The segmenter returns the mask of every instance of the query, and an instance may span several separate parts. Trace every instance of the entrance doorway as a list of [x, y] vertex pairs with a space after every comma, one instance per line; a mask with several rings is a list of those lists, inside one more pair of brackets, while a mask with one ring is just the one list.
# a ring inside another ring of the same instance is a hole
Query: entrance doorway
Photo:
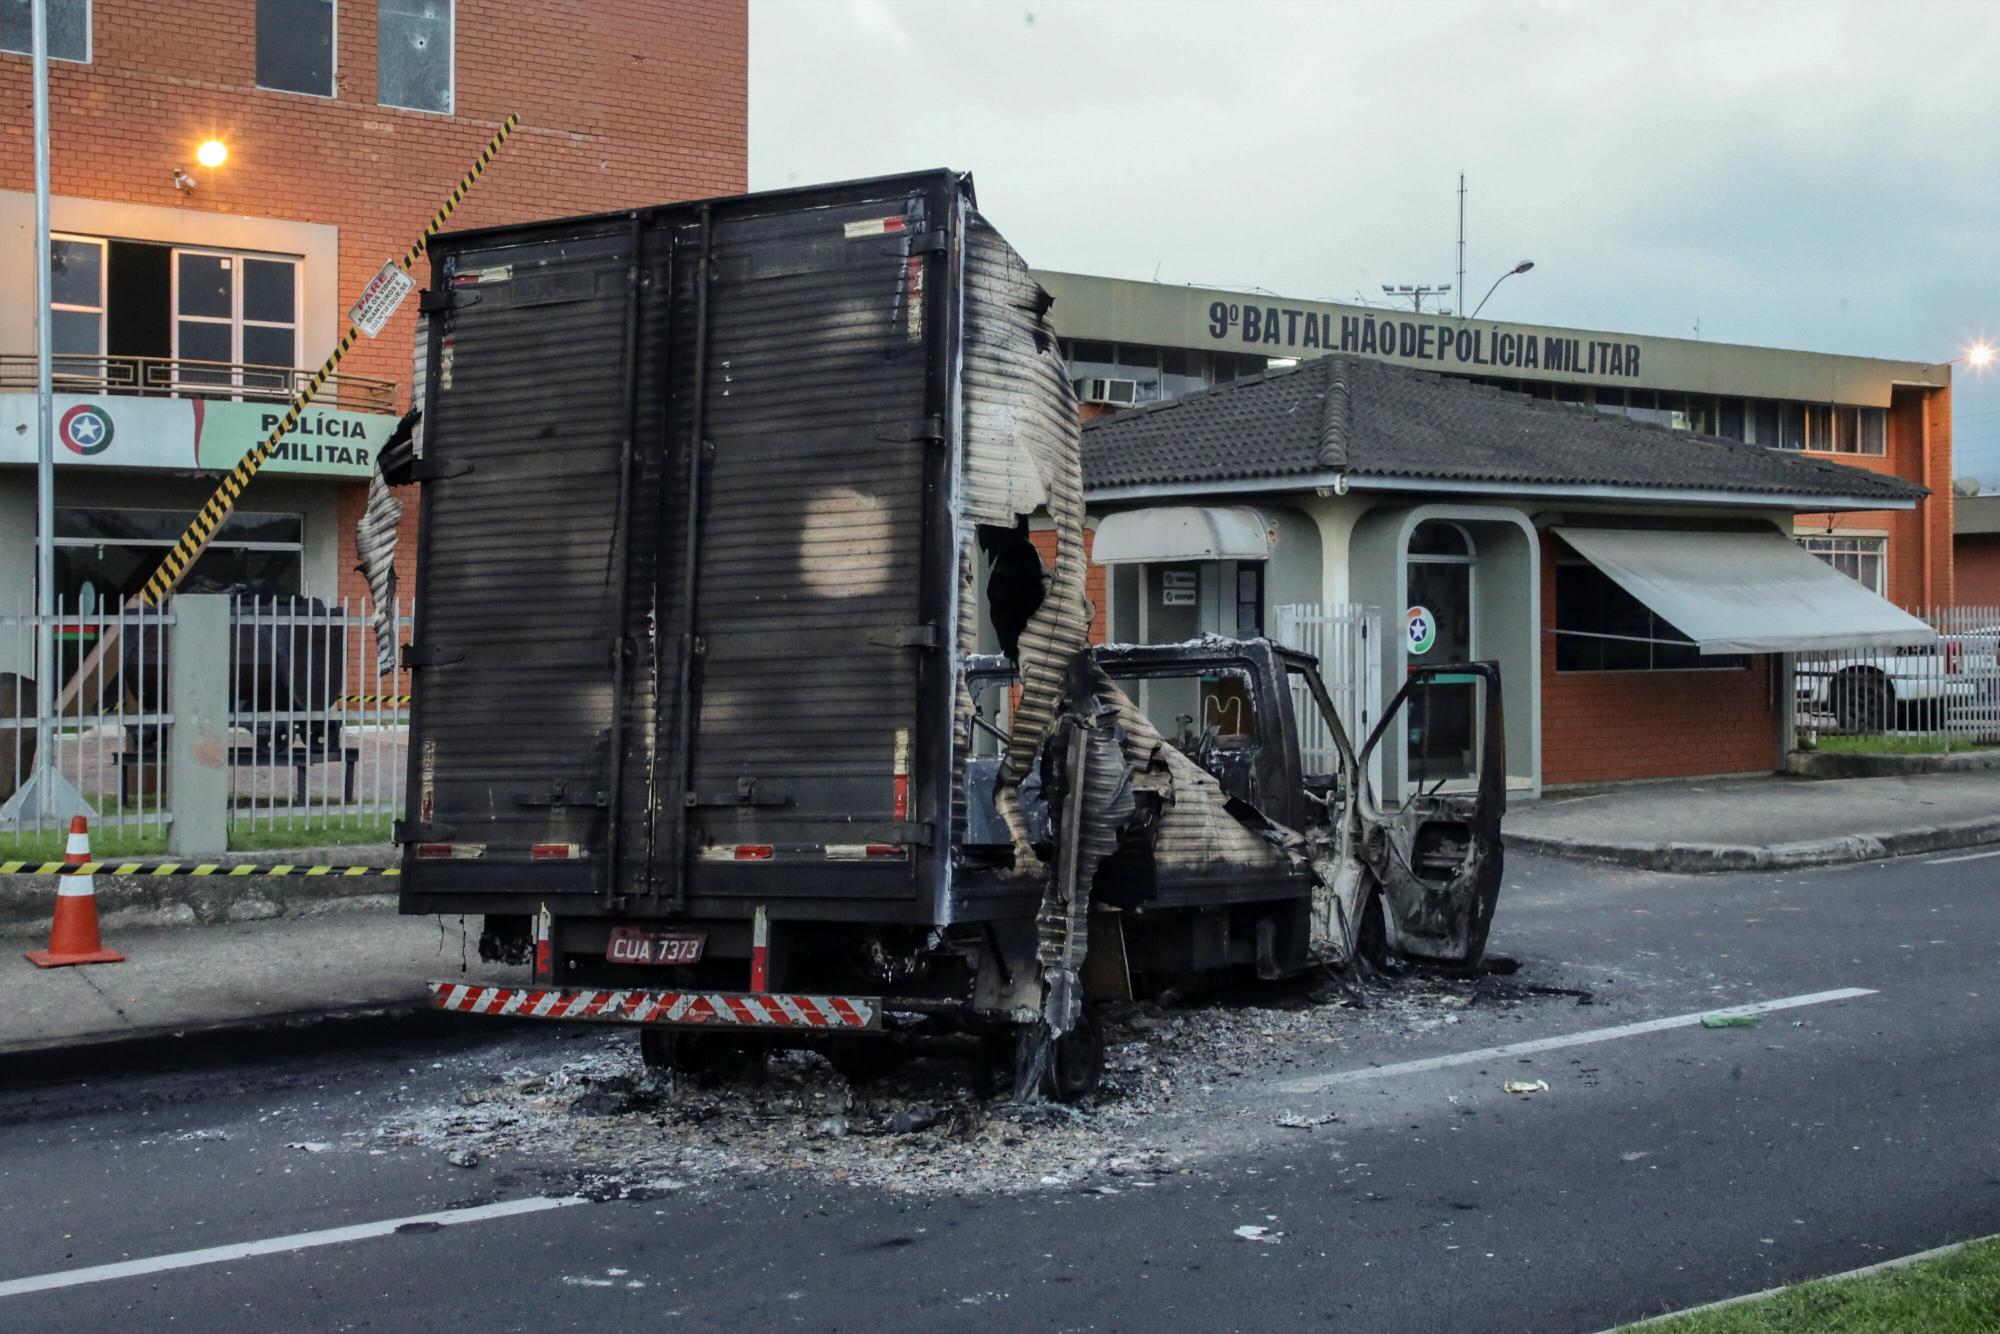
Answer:
[[[1408, 547], [1405, 627], [1408, 669], [1471, 660], [1473, 653], [1473, 586], [1476, 551], [1467, 528], [1445, 519], [1421, 522], [1411, 534]], [[1470, 778], [1477, 772], [1477, 691], [1475, 682], [1445, 679], [1413, 693], [1407, 704], [1407, 769], [1410, 780], [1421, 788], [1442, 781]]]

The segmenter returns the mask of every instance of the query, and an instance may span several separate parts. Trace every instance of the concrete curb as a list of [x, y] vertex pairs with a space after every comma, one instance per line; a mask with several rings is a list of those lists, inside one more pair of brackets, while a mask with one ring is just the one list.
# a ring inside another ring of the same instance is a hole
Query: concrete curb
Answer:
[[1568, 859], [1679, 873], [1703, 873], [1789, 869], [1847, 864], [2000, 842], [2000, 816], [1872, 834], [1864, 833], [1770, 845], [1738, 845], [1679, 842], [1649, 844], [1607, 842], [1503, 831], [1503, 843], [1508, 850]]
[[2000, 769], [2000, 749], [1929, 755], [1887, 755], [1818, 751], [1795, 751], [1786, 757], [1786, 772], [1793, 776], [1816, 781], [1942, 773], [1974, 772]]
[[[378, 877], [120, 877], [94, 876], [100, 924], [108, 931], [167, 926], [197, 926], [315, 915], [331, 911], [394, 908], [397, 880]], [[0, 938], [30, 938], [47, 931], [52, 916], [56, 882], [53, 876], [0, 876]], [[290, 863], [296, 865], [393, 865], [401, 851], [393, 846], [367, 844], [350, 846], [233, 853], [210, 859], [153, 857], [146, 860], [213, 861], [219, 865]]]
[[17, 1088], [102, 1076], [136, 1074], [201, 1065], [238, 1064], [267, 1056], [276, 1059], [304, 1051], [483, 1033], [491, 1030], [465, 1024], [462, 1017], [435, 1010], [427, 997], [294, 1011], [202, 1024], [160, 1025], [51, 1039], [0, 1044], [0, 1088]]

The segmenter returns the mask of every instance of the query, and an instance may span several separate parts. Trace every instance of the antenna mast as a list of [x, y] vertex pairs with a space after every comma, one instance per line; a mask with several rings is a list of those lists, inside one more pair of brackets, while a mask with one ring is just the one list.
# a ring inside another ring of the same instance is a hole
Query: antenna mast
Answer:
[[1465, 291], [1465, 249], [1466, 187], [1465, 174], [1462, 169], [1459, 174], [1458, 195], [1458, 258], [1456, 287], [1457, 291], [1457, 314], [1462, 317], [1464, 313], [1463, 298]]

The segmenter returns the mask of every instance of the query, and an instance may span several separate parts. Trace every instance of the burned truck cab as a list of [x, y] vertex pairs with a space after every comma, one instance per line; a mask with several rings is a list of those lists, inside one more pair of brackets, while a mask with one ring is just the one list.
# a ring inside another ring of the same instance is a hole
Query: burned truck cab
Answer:
[[[1159, 980], [1246, 964], [1266, 979], [1304, 968], [1315, 956], [1382, 964], [1392, 954], [1443, 963], [1476, 964], [1483, 950], [1502, 871], [1499, 825], [1505, 797], [1498, 668], [1489, 662], [1415, 671], [1357, 752], [1310, 656], [1260, 639], [1207, 638], [1177, 644], [1101, 646], [1081, 655], [1065, 705], [1073, 718], [1089, 713], [1092, 698], [1112, 705], [1134, 808], [1088, 886], [1097, 938], [1116, 935], [1126, 977]], [[1478, 774], [1473, 782], [1420, 788], [1393, 809], [1381, 806], [1368, 779], [1368, 763], [1395, 715], [1431, 688], [1475, 684], [1482, 720]], [[1004, 851], [1008, 834], [992, 803], [996, 757], [980, 756], [976, 745], [967, 766], [968, 856]], [[1021, 798], [1030, 826], [1052, 844], [1062, 821], [1049, 810], [1071, 789], [1061, 737], [1052, 737]], [[968, 663], [977, 708], [973, 725], [999, 738], [1015, 686], [1010, 661], [997, 655]]]

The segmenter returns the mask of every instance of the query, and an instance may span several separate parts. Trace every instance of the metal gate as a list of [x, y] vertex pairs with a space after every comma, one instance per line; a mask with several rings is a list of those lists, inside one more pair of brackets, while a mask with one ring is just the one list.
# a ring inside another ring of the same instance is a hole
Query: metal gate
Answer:
[[2000, 743], [2000, 605], [1907, 608], [1939, 633], [1936, 643], [1875, 649], [1847, 649], [1798, 654], [1794, 661], [1793, 686], [1797, 731], [1804, 742], [1835, 736], [1889, 736], [1905, 738], [1890, 749], [1951, 749]]
[[[1353, 604], [1285, 604], [1275, 607], [1275, 641], [1318, 658], [1320, 673], [1354, 748], [1361, 747], [1381, 711], [1380, 609]], [[1294, 711], [1301, 725], [1301, 755], [1310, 770], [1329, 773], [1334, 766], [1334, 744], [1302, 684], [1292, 684]]]

